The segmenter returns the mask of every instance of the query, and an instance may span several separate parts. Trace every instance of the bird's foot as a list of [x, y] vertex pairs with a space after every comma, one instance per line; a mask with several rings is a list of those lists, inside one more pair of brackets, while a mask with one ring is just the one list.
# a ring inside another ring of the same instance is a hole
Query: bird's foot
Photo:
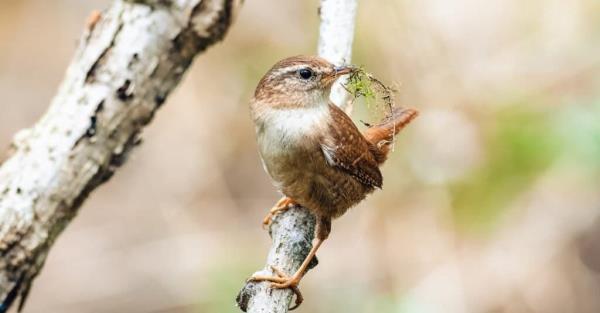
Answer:
[[283, 197], [276, 203], [274, 207], [270, 209], [269, 213], [267, 214], [263, 220], [262, 225], [263, 223], [263, 228], [267, 229], [272, 222], [273, 218], [278, 214], [283, 212], [287, 210], [291, 207], [297, 204], [295, 201], [288, 197]]
[[303, 297], [299, 289], [299, 283], [302, 277], [297, 274], [291, 277], [290, 277], [274, 266], [270, 266], [276, 276], [267, 276], [259, 275], [253, 276], [247, 280], [250, 282], [256, 282], [267, 281], [271, 282], [270, 288], [279, 289], [283, 289], [290, 288], [296, 296], [296, 300], [294, 305], [289, 309], [290, 311], [296, 309], [303, 301]]

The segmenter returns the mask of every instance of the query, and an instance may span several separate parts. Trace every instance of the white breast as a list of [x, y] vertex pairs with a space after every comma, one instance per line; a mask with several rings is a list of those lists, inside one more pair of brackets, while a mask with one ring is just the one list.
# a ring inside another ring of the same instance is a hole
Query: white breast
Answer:
[[282, 170], [290, 160], [294, 159], [293, 154], [298, 153], [309, 147], [306, 144], [308, 140], [328, 124], [330, 116], [328, 105], [323, 105], [309, 108], [285, 109], [268, 109], [255, 119], [257, 130], [257, 135], [259, 150], [265, 171], [270, 175], [276, 188], [282, 192], [282, 182], [286, 180], [286, 175], [294, 175], [290, 173]]
[[328, 105], [320, 105], [308, 108], [284, 109], [271, 109], [264, 111], [256, 121], [257, 125], [259, 145], [263, 154], [279, 153], [293, 146], [300, 140], [313, 135], [326, 125], [330, 116]]
[[256, 127], [259, 150], [265, 171], [270, 175], [276, 188], [281, 191], [286, 175], [294, 175], [287, 170], [283, 170], [287, 165], [288, 162], [294, 159], [293, 155], [309, 147], [306, 144], [308, 140], [328, 124], [330, 116], [329, 106], [326, 104], [321, 105], [308, 108], [284, 109], [267, 108], [260, 111], [260, 114], [254, 116]]

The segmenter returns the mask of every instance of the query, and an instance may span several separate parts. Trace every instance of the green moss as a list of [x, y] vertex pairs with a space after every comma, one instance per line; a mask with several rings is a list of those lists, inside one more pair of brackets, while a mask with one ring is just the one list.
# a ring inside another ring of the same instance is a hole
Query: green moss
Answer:
[[363, 67], [355, 67], [349, 77], [347, 82], [344, 86], [347, 91], [351, 94], [355, 101], [360, 98], [363, 98], [368, 107], [372, 107], [374, 105], [378, 105], [381, 101], [389, 111], [395, 105], [393, 96], [396, 91], [393, 87], [386, 85], [370, 73], [366, 72]]
[[366, 101], [370, 102], [375, 100], [376, 94], [374, 90], [366, 72], [362, 67], [355, 69], [351, 74], [346, 85], [345, 86], [348, 91], [355, 99], [357, 98], [364, 97]]

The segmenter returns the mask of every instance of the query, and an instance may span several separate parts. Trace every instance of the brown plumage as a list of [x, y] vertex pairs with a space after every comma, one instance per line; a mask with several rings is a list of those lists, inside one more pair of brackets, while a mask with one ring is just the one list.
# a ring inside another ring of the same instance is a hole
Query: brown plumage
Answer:
[[394, 107], [388, 116], [387, 116], [378, 124], [367, 129], [363, 135], [367, 141], [372, 144], [371, 151], [379, 164], [382, 164], [387, 158], [390, 148], [393, 143], [395, 135], [409, 123], [419, 114], [415, 109], [407, 109], [396, 107]]
[[379, 166], [386, 160], [394, 136], [418, 114], [415, 110], [395, 108], [381, 123], [368, 128], [363, 135], [350, 118], [340, 109], [329, 101], [331, 85], [339, 76], [350, 73], [353, 69], [346, 67], [337, 68], [322, 58], [309, 56], [296, 56], [278, 62], [260, 81], [251, 104], [251, 111], [255, 123], [259, 150], [264, 167], [276, 186], [285, 196], [272, 210], [265, 223], [277, 212], [284, 210], [291, 204], [297, 203], [309, 209], [317, 218], [316, 243], [300, 269], [290, 278], [276, 270], [277, 277], [255, 277], [251, 279], [272, 281], [275, 288], [291, 287], [295, 290], [309, 262], [322, 242], [329, 235], [332, 219], [340, 216], [376, 189], [382, 187], [383, 179]]

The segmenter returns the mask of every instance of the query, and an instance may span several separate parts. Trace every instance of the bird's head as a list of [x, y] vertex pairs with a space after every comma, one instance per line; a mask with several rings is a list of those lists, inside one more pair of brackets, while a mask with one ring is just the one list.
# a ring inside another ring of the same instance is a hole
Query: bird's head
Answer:
[[351, 73], [353, 69], [347, 66], [337, 67], [322, 58], [314, 56], [295, 56], [278, 61], [263, 77], [256, 88], [254, 100], [273, 107], [307, 107], [327, 103], [332, 85], [340, 76]]

